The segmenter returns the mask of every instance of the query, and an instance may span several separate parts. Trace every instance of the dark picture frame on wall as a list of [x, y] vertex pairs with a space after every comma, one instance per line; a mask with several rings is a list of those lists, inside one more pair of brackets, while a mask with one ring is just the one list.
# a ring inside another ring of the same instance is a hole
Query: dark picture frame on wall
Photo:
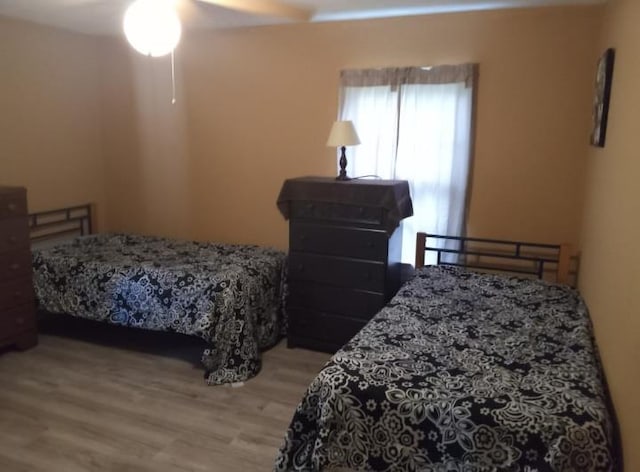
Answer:
[[615, 50], [609, 47], [600, 58], [598, 62], [595, 84], [595, 93], [592, 114], [593, 126], [590, 140], [592, 145], [598, 147], [604, 147], [605, 145], [608, 117], [608, 113], [612, 82], [613, 70], [615, 58]]

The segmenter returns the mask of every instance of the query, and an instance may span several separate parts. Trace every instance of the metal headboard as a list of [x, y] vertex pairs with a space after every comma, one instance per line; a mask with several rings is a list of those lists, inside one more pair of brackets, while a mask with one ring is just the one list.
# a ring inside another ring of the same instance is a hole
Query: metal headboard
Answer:
[[[448, 236], [423, 233], [418, 233], [416, 240], [416, 268], [424, 266], [425, 262], [425, 251], [432, 251], [437, 253], [437, 265], [459, 266], [483, 271], [498, 272], [534, 276], [538, 278], [543, 278], [546, 272], [553, 271], [555, 275], [555, 282], [568, 284], [572, 253], [571, 246], [567, 244], [554, 245], [516, 241], [479, 238]], [[456, 241], [457, 248], [440, 248], [426, 243], [435, 240]], [[445, 255], [455, 255], [452, 261], [446, 259]]]
[[80, 236], [87, 235], [92, 233], [92, 204], [83, 205], [29, 214], [30, 238], [32, 242], [40, 242], [50, 240], [58, 240], [76, 236]]

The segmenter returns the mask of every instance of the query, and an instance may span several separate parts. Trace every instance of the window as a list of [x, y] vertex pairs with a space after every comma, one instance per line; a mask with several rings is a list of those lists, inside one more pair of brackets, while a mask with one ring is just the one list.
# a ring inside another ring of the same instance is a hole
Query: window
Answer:
[[415, 254], [415, 234], [419, 231], [450, 235], [463, 235], [471, 148], [475, 65], [468, 64], [459, 66], [363, 70], [349, 70], [341, 72], [341, 91], [340, 120], [352, 120], [363, 144], [349, 150], [348, 174], [353, 177], [374, 175], [384, 179], [400, 179], [409, 181], [414, 207], [414, 217], [404, 220], [402, 262], [413, 263]]

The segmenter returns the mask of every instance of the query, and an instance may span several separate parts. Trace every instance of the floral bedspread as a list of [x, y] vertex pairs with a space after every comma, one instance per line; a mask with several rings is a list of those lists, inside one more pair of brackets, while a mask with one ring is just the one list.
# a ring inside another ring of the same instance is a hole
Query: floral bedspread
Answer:
[[593, 339], [589, 315], [579, 295], [573, 289], [536, 280], [473, 273], [450, 267], [425, 267], [348, 343], [336, 353], [311, 384], [296, 411], [275, 464], [276, 471], [354, 470], [359, 471], [613, 471], [612, 424], [598, 354]]
[[174, 332], [201, 337], [212, 345], [203, 354], [202, 361], [206, 369], [205, 377], [209, 385], [243, 381], [255, 375], [260, 369], [260, 351], [276, 343], [281, 334], [282, 316], [282, 278], [285, 253], [255, 246], [202, 243], [136, 235], [100, 234], [77, 238], [68, 243], [33, 251], [34, 286], [40, 307], [47, 311], [132, 327]]

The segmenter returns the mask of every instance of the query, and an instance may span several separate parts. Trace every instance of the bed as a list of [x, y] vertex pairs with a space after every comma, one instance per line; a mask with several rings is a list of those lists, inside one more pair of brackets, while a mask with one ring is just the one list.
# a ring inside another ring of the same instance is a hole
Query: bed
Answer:
[[[275, 463], [275, 471], [355, 470], [360, 471], [580, 471], [621, 470], [617, 460], [614, 422], [587, 309], [577, 292], [568, 286], [536, 279], [474, 272], [459, 266], [469, 257], [477, 257], [464, 240], [456, 258], [442, 265], [417, 268], [415, 277], [349, 342], [333, 356], [310, 385], [294, 415]], [[566, 270], [566, 256], [544, 257], [543, 266], [552, 262]], [[492, 250], [489, 255], [500, 260], [506, 257], [504, 251]], [[418, 260], [424, 257], [424, 235], [418, 247]], [[519, 243], [514, 243], [525, 258], [533, 259]], [[523, 265], [515, 264], [515, 272], [524, 272]], [[481, 261], [484, 270], [496, 269]]]
[[[90, 206], [31, 214], [34, 287], [39, 306], [44, 311], [137, 328], [173, 332], [200, 337], [209, 344], [202, 357], [207, 384], [218, 384], [242, 382], [257, 374], [260, 369], [260, 351], [272, 346], [280, 339], [283, 324], [282, 291], [285, 254], [279, 251], [255, 246], [206, 243], [128, 234], [90, 234]], [[77, 231], [81, 234], [71, 239], [61, 238]], [[42, 242], [56, 240], [56, 244]]]

